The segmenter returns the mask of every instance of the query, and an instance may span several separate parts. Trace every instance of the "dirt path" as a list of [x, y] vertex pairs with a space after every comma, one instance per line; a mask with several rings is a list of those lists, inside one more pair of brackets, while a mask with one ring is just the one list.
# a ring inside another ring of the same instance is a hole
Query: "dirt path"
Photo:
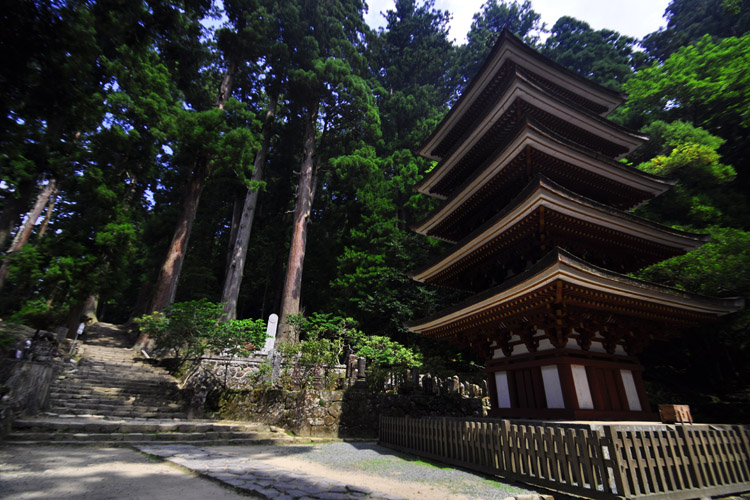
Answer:
[[0, 446], [0, 499], [29, 500], [115, 500], [142, 499], [177, 500], [246, 500], [248, 496], [208, 480], [197, 477], [169, 464], [153, 460], [129, 448], [108, 448], [51, 446], [33, 447]]
[[334, 442], [325, 444], [305, 445], [217, 447], [210, 448], [213, 453], [266, 463], [281, 468], [303, 472], [316, 476], [359, 486], [412, 500], [498, 500], [519, 495], [535, 494], [534, 491], [517, 484], [509, 484], [448, 466], [434, 464], [370, 443], [354, 443]]

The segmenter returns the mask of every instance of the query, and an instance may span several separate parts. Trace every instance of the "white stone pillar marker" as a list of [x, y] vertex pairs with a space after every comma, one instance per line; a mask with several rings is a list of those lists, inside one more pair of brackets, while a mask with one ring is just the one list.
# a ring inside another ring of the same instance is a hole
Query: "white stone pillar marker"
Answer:
[[276, 333], [279, 318], [277, 314], [271, 314], [268, 319], [265, 345], [263, 349], [263, 352], [267, 353], [272, 351], [274, 349]]

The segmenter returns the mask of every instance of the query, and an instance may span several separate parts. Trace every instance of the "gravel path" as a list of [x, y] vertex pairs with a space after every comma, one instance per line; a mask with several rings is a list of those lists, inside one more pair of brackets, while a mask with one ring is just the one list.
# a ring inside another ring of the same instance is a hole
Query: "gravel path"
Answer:
[[[302, 484], [308, 498], [402, 498], [418, 500], [502, 499], [535, 492], [450, 467], [440, 467], [374, 444], [334, 442], [324, 444], [272, 446], [236, 446], [203, 448], [154, 445], [139, 447], [142, 451], [160, 456], [197, 472], [247, 490], [252, 493], [274, 498], [274, 494], [294, 496], [295, 485]], [[274, 481], [268, 481], [271, 473]], [[275, 493], [267, 488], [276, 488]]]
[[[452, 468], [437, 466], [374, 444], [337, 442], [324, 444], [203, 447], [156, 442], [138, 447], [142, 453], [126, 448], [67, 446], [0, 446], [0, 500], [120, 500], [124, 499], [197, 500], [232, 500], [251, 497], [255, 498], [337, 500], [358, 499], [403, 500], [438, 500], [501, 499], [534, 493], [525, 489]], [[212, 478], [212, 482], [197, 476]]]

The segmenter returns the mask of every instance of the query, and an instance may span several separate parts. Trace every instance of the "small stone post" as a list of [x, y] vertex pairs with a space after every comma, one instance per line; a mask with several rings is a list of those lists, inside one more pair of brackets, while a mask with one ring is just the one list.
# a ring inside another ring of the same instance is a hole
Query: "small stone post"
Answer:
[[271, 314], [268, 319], [266, 336], [265, 344], [262, 352], [268, 353], [274, 349], [276, 332], [278, 324], [278, 315], [274, 314]]

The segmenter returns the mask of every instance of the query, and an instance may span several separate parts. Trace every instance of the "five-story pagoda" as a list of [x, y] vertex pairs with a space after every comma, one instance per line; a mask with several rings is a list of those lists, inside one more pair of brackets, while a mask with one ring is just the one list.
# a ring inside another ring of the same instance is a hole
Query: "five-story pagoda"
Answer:
[[411, 274], [419, 282], [475, 292], [471, 298], [432, 317], [406, 324], [412, 331], [435, 338], [453, 340], [470, 346], [486, 358], [493, 416], [556, 419], [652, 419], [636, 355], [651, 337], [674, 333], [737, 310], [742, 299], [711, 299], [637, 280], [622, 275], [692, 249], [707, 241], [705, 236], [678, 231], [625, 213], [630, 209], [666, 191], [673, 183], [617, 162], [647, 139], [604, 118], [624, 101], [624, 96], [591, 82], [536, 53], [506, 30], [501, 34], [487, 61], [439, 126], [417, 152], [439, 163], [416, 187], [418, 191], [443, 201], [413, 230], [455, 244], [447, 254]]

